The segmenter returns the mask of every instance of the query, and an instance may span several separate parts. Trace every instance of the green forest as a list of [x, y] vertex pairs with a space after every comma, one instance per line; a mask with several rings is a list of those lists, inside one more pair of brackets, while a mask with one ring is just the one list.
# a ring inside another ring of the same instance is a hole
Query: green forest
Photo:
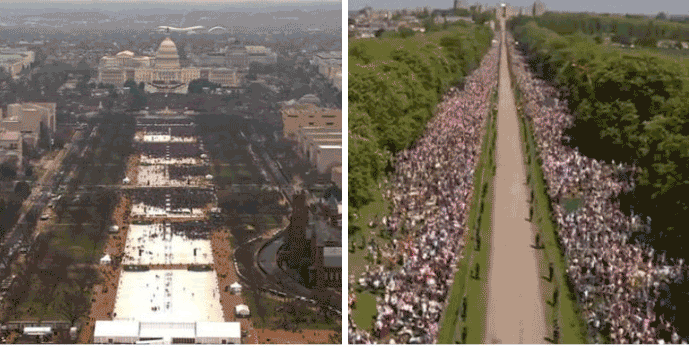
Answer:
[[689, 24], [657, 19], [641, 18], [634, 16], [627, 16], [623, 17], [617, 16], [568, 13], [547, 13], [534, 19], [530, 17], [519, 17], [512, 21], [512, 26], [521, 26], [530, 21], [535, 21], [538, 26], [551, 30], [560, 35], [568, 35], [576, 33], [581, 33], [601, 38], [605, 35], [611, 36], [611, 41], [626, 45], [633, 44], [638, 46], [655, 47], [659, 40], [689, 41]]
[[490, 46], [493, 34], [489, 27], [462, 23], [437, 32], [400, 37], [366, 39], [349, 42], [349, 208], [350, 220], [360, 207], [371, 201], [383, 176], [392, 169], [391, 156], [399, 151], [408, 148], [424, 132], [426, 124], [433, 115], [434, 109], [441, 97], [450, 86], [460, 84], [468, 73], [479, 66], [480, 60]]
[[686, 118], [689, 113], [688, 65], [672, 56], [646, 50], [636, 51], [596, 44], [591, 37], [580, 32], [564, 35], [539, 26], [532, 20], [517, 19], [511, 23], [515, 37], [531, 68], [539, 77], [558, 88], [567, 100], [570, 111], [575, 118], [575, 126], [567, 132], [572, 139], [569, 145], [578, 148], [585, 155], [596, 159], [634, 164], [641, 169], [636, 178], [637, 185], [634, 191], [620, 198], [621, 208], [652, 217], [654, 235], [643, 237], [645, 243], [651, 243], [655, 248], [668, 251], [668, 256], [680, 257], [682, 244], [689, 236], [682, 236], [680, 229], [689, 206], [689, 125]]

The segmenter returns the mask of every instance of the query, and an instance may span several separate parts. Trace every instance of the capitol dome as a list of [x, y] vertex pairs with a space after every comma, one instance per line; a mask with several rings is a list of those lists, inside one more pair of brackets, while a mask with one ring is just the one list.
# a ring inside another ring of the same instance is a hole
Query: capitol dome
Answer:
[[156, 54], [156, 68], [180, 68], [179, 57], [175, 43], [168, 37], [161, 43], [158, 50]]
[[122, 51], [116, 54], [116, 56], [121, 56], [134, 57], [135, 55], [132, 51], [126, 50], [127, 51]]

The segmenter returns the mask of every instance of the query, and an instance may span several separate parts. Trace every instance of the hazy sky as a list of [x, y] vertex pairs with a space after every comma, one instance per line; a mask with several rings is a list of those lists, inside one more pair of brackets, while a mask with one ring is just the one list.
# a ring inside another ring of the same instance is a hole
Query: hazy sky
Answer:
[[[662, 10], [671, 14], [680, 14], [689, 15], [689, 1], [685, 0], [661, 0], [645, 1], [623, 0], [540, 0], [545, 3], [547, 8], [556, 11], [566, 11], [581, 12], [585, 11], [602, 13], [606, 12], [613, 13], [633, 13], [656, 14]], [[428, 0], [424, 1], [406, 0], [349, 0], [349, 10], [358, 10], [368, 5], [376, 9], [388, 9], [411, 8], [429, 6], [432, 8], [451, 8], [454, 0]], [[534, 0], [506, 0], [506, 2], [514, 6], [529, 6], [533, 4]], [[472, 0], [465, 0], [470, 5], [478, 1]], [[478, 2], [485, 3], [490, 3], [484, 0]]]

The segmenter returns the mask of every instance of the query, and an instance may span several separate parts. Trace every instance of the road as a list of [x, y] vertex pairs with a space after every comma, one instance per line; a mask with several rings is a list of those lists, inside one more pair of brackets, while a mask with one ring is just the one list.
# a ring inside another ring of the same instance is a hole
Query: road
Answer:
[[[55, 173], [62, 168], [65, 158], [75, 150], [74, 141], [81, 138], [81, 132], [77, 132], [72, 136], [72, 141], [69, 146], [59, 151], [53, 160], [49, 162], [48, 166], [43, 176], [33, 183], [31, 190], [31, 194], [27, 197], [19, 211], [19, 218], [12, 228], [3, 238], [2, 246], [4, 251], [18, 244], [23, 243], [22, 239], [25, 232], [23, 228], [26, 223], [26, 216], [33, 208], [39, 212], [43, 211], [49, 200], [48, 191], [55, 185]], [[4, 255], [3, 264], [9, 265], [15, 251]], [[0, 273], [5, 274], [4, 271]]]
[[18, 251], [18, 246], [27, 243], [32, 242], [35, 236], [25, 236], [29, 233], [25, 229], [27, 224], [26, 220], [28, 211], [35, 210], [41, 213], [50, 199], [48, 193], [55, 185], [55, 174], [64, 167], [64, 159], [76, 150], [75, 142], [81, 139], [82, 135], [81, 131], [77, 131], [73, 136], [71, 141], [68, 146], [60, 151], [57, 155], [49, 164], [44, 174], [33, 185], [31, 194], [24, 202], [19, 212], [20, 216], [12, 229], [3, 237], [2, 250], [2, 260], [0, 263], [0, 276], [3, 278], [7, 276], [9, 272], [9, 266]]
[[492, 248], [489, 269], [486, 332], [484, 338], [486, 344], [498, 343], [509, 344], [533, 343], [546, 344], [545, 338], [549, 335], [546, 324], [543, 300], [541, 296], [538, 257], [535, 249], [531, 247], [534, 240], [535, 229], [527, 219], [529, 215], [529, 189], [526, 183], [525, 167], [520, 138], [520, 129], [509, 75], [504, 33], [502, 33], [499, 86], [499, 103], [497, 125], [496, 160], [497, 168], [494, 185], [492, 233]]

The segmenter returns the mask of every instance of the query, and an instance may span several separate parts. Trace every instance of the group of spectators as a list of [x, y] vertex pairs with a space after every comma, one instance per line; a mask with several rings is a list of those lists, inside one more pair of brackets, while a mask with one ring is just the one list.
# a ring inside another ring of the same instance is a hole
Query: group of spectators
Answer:
[[199, 143], [183, 143], [138, 143], [137, 148], [141, 153], [151, 157], [185, 158], [196, 157], [200, 157], [202, 153]]
[[182, 222], [170, 222], [171, 230], [174, 235], [182, 236], [188, 239], [195, 240], [199, 239], [204, 240], [208, 240], [210, 237], [210, 232], [212, 228], [210, 225], [209, 221], [184, 221]]
[[170, 118], [160, 117], [147, 117], [143, 118], [139, 118], [137, 121], [137, 127], [161, 126], [172, 125], [189, 126], [193, 126], [193, 120], [190, 118], [186, 118], [174, 117]]
[[[512, 67], [519, 88], [524, 98], [525, 114], [532, 124], [550, 197], [554, 205], [554, 218], [559, 229], [559, 240], [566, 255], [567, 273], [574, 287], [592, 338], [607, 337], [614, 343], [685, 343], [676, 330], [662, 314], [656, 314], [654, 308], [667, 284], [681, 281], [687, 270], [683, 260], [668, 261], [663, 254], [656, 253], [651, 246], [634, 244], [630, 240], [631, 232], [644, 228], [638, 216], [627, 216], [621, 211], [616, 196], [634, 189], [633, 176], [637, 169], [626, 165], [610, 164], [586, 157], [576, 150], [562, 144], [565, 130], [573, 125], [574, 117], [567, 114], [566, 105], [557, 99], [557, 91], [534, 76], [514, 45], [508, 45], [511, 51]], [[568, 209], [560, 204], [568, 200], [581, 200], [576, 210]]]
[[358, 328], [352, 319], [351, 312], [357, 299], [350, 295], [348, 343], [372, 343], [378, 338], [385, 338], [397, 343], [433, 343], [437, 341], [439, 320], [446, 307], [456, 263], [462, 248], [468, 209], [467, 205], [473, 194], [473, 176], [483, 137], [485, 121], [490, 110], [490, 97], [497, 85], [499, 48], [494, 46], [484, 58], [479, 68], [468, 77], [462, 91], [452, 88], [439, 105], [435, 116], [428, 124], [424, 136], [417, 141], [415, 146], [398, 154], [395, 172], [385, 196], [393, 204], [392, 215], [382, 220], [393, 237], [406, 235], [412, 238], [401, 241], [393, 240], [393, 247], [403, 259], [401, 268], [393, 271], [381, 266], [368, 269], [358, 281], [360, 286], [385, 293], [377, 301], [377, 316], [373, 325], [373, 334]]
[[166, 208], [169, 202], [169, 207], [174, 210], [181, 208], [202, 208], [215, 201], [215, 192], [211, 189], [177, 188], [147, 188], [128, 191], [133, 204], [142, 203], [147, 206]]
[[170, 179], [177, 180], [186, 180], [192, 177], [205, 177], [209, 172], [209, 166], [193, 166], [169, 165], [168, 168], [168, 174]]
[[140, 131], [150, 135], [154, 135], [156, 134], [163, 135], [167, 135], [179, 137], [194, 137], [198, 134], [196, 134], [195, 126], [191, 125], [180, 126], [172, 124], [174, 125], [155, 125], [141, 126], [137, 127], [137, 131]]

